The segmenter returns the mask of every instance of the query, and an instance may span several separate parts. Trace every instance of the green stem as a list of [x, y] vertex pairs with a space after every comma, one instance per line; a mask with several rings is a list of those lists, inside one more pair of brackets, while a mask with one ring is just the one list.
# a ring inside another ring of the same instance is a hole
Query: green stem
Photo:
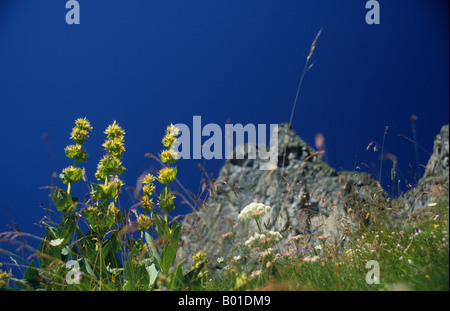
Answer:
[[255, 218], [255, 220], [256, 222], [260, 233], [262, 233], [261, 225], [260, 224], [259, 217]]
[[[67, 192], [70, 196], [71, 193], [72, 183], [69, 183], [68, 185]], [[75, 158], [74, 161], [73, 167], [75, 168], [77, 163], [77, 161]]]

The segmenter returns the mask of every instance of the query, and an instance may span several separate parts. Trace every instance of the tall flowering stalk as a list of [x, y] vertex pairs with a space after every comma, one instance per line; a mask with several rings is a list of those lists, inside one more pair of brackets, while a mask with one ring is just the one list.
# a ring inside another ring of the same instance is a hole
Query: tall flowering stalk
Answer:
[[[176, 166], [172, 166], [178, 159], [178, 155], [174, 149], [179, 133], [179, 129], [172, 124], [166, 128], [166, 132], [162, 142], [167, 149], [163, 150], [159, 156], [162, 163], [168, 165], [160, 170], [157, 177], [149, 174], [144, 177], [143, 184], [143, 193], [140, 199], [141, 205], [145, 213], [153, 212], [154, 205], [151, 197], [155, 191], [154, 181], [156, 180], [165, 186], [158, 196], [158, 205], [162, 213], [153, 213], [153, 218], [150, 220], [147, 215], [140, 215], [138, 218], [138, 230], [144, 230], [148, 228], [144, 223], [152, 223], [158, 236], [164, 243], [161, 255], [157, 250], [152, 253], [157, 254], [154, 258], [158, 269], [163, 275], [167, 275], [175, 260], [181, 234], [182, 224], [175, 221], [169, 224], [168, 218], [168, 214], [175, 209], [174, 196], [170, 187], [170, 183], [174, 181], [177, 174], [177, 170]], [[152, 238], [147, 233], [146, 238], [152, 244]], [[174, 271], [178, 271], [182, 268], [179, 264]]]
[[123, 173], [126, 169], [122, 164], [121, 160], [125, 151], [124, 142], [125, 131], [114, 121], [104, 132], [107, 136], [103, 146], [106, 153], [100, 160], [97, 166], [97, 170], [94, 177], [101, 183], [91, 183], [91, 193], [93, 198], [97, 201], [94, 205], [84, 212], [84, 216], [91, 222], [91, 227], [93, 224], [100, 233], [108, 229], [118, 220], [116, 216], [119, 216], [120, 211], [116, 206], [116, 202], [124, 183], [120, 180], [119, 175]]
[[62, 170], [62, 172], [59, 176], [63, 183], [68, 185], [67, 192], [70, 196], [72, 184], [81, 180], [83, 175], [82, 169], [76, 167], [77, 163], [82, 163], [87, 161], [87, 152], [82, 147], [90, 131], [92, 131], [92, 127], [89, 122], [86, 118], [82, 119], [80, 118], [75, 121], [75, 126], [72, 130], [70, 138], [76, 143], [74, 145], [70, 145], [65, 148], [65, 152], [66, 156], [70, 159], [74, 159], [73, 165], [66, 168]]
[[174, 146], [178, 139], [175, 137], [179, 135], [179, 129], [172, 124], [166, 128], [166, 134], [162, 141], [163, 145], [168, 149], [162, 151], [159, 156], [162, 162], [167, 164], [166, 168], [162, 168], [159, 172], [157, 179], [159, 182], [165, 185], [164, 189], [161, 193], [159, 199], [159, 206], [164, 212], [166, 220], [167, 222], [167, 214], [175, 208], [175, 204], [173, 202], [174, 196], [169, 185], [169, 184], [175, 180], [177, 173], [177, 167], [170, 167], [178, 160], [178, 154], [174, 150]]

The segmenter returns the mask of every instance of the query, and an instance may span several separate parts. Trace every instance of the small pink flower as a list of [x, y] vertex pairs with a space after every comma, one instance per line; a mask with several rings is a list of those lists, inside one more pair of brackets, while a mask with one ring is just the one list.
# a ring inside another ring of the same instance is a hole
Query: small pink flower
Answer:
[[318, 236], [316, 238], [317, 240], [326, 239], [330, 237], [330, 235], [328, 234], [324, 234], [326, 235]]
[[252, 218], [260, 216], [266, 213], [262, 212], [257, 212], [259, 213], [252, 214], [251, 217], [254, 217]]
[[318, 256], [312, 256], [314, 257], [306, 256], [308, 257], [304, 257], [303, 260], [305, 262], [314, 262], [319, 259], [321, 258]]
[[284, 253], [280, 253], [280, 255], [284, 257], [288, 257], [292, 255], [294, 253], [290, 252], [286, 252]]
[[303, 235], [301, 234], [298, 235], [293, 237], [289, 238], [294, 241], [300, 239], [304, 238], [303, 237]]
[[259, 241], [260, 246], [262, 244], [268, 243], [272, 240], [268, 237], [264, 238]]
[[233, 232], [228, 232], [228, 233], [221, 235], [222, 240], [223, 239], [227, 238], [231, 236], [233, 236]]

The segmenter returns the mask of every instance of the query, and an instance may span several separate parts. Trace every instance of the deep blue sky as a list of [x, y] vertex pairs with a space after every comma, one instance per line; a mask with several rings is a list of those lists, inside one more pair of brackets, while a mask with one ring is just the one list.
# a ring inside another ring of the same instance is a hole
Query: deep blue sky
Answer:
[[[431, 152], [434, 137], [449, 120], [449, 34], [448, 1], [381, 0], [381, 25], [365, 24], [365, 0], [316, 1], [282, 0], [175, 1], [135, 0], [81, 0], [81, 25], [65, 24], [65, 0], [0, 0], [0, 131], [2, 147], [0, 151], [1, 192], [0, 211], [0, 232], [8, 230], [6, 225], [15, 220], [25, 232], [39, 234], [43, 231], [35, 225], [44, 214], [38, 203], [49, 206], [48, 190], [38, 188], [50, 185], [52, 172], [58, 172], [72, 163], [64, 155], [64, 147], [70, 143], [69, 134], [76, 118], [86, 116], [95, 128], [85, 146], [90, 154], [86, 166], [89, 179], [93, 180], [96, 165], [103, 152], [104, 129], [115, 119], [126, 131], [126, 151], [123, 163], [128, 169], [122, 178], [132, 187], [141, 172], [157, 165], [143, 155], [148, 152], [156, 154], [162, 149], [161, 141], [165, 127], [172, 122], [191, 125], [193, 115], [201, 115], [204, 123], [243, 123], [266, 124], [288, 122], [301, 72], [312, 42], [318, 31], [324, 27], [313, 57], [315, 65], [305, 78], [293, 121], [293, 127], [305, 141], [314, 146], [314, 136], [321, 131], [326, 138], [328, 163], [337, 169], [353, 170], [355, 153], [359, 150], [359, 162], [377, 166], [379, 153], [366, 152], [365, 147], [373, 140], [381, 142], [385, 126], [390, 126], [386, 140], [386, 151], [397, 155], [403, 175], [409, 179], [409, 163], [415, 164], [414, 145], [396, 135], [401, 134], [411, 137], [410, 115], [417, 115], [417, 142]], [[184, 160], [178, 164], [180, 181], [196, 194], [201, 177], [196, 160]], [[206, 169], [217, 176], [223, 161], [206, 162]], [[425, 165], [429, 156], [419, 149], [420, 162]], [[87, 186], [81, 184], [74, 186], [84, 194]], [[127, 207], [130, 203], [126, 194], [122, 202]], [[387, 161], [384, 165], [388, 175], [391, 164]], [[43, 141], [43, 134], [48, 134], [49, 141]], [[58, 179], [56, 185], [63, 186]]]

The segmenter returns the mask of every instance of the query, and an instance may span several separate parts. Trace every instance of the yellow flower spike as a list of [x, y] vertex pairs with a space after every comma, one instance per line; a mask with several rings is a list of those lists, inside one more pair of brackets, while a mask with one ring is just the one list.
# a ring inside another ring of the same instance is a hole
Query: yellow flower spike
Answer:
[[125, 151], [124, 142], [124, 138], [122, 137], [116, 137], [118, 138], [110, 139], [106, 140], [104, 144], [102, 146], [104, 147], [105, 151], [110, 153], [114, 156], [120, 158], [122, 157], [122, 155]]
[[174, 142], [176, 142], [177, 139], [172, 135], [167, 135], [163, 138], [162, 142], [165, 147], [170, 148]]
[[93, 129], [89, 121], [85, 118], [81, 119], [82, 118], [78, 118], [75, 122], [76, 126], [80, 128], [80, 129], [84, 129], [90, 131]]
[[153, 209], [154, 205], [153, 200], [147, 196], [142, 196], [140, 199], [141, 204], [142, 208], [143, 206], [144, 212], [148, 213]]
[[172, 124], [166, 128], [166, 134], [162, 141], [163, 145], [168, 148], [169, 148], [173, 145], [172, 144], [176, 142], [176, 136], [178, 136], [180, 132], [180, 130]]
[[73, 139], [74, 140], [76, 144], [82, 145], [87, 137], [88, 137], [88, 131], [92, 131], [92, 127], [89, 121], [85, 119], [87, 118], [82, 119], [80, 118], [75, 121], [75, 126], [72, 130], [71, 135], [71, 139]]
[[192, 256], [192, 260], [196, 262], [200, 262], [204, 260], [206, 257], [206, 253], [201, 251], [197, 253]]
[[143, 194], [147, 196], [151, 196], [155, 190], [156, 189], [154, 185], [152, 184], [145, 184], [143, 187]]
[[161, 183], [166, 184], [167, 184], [175, 180], [177, 171], [176, 170], [175, 168], [164, 168], [159, 171], [158, 179]]
[[169, 150], [165, 150], [161, 152], [160, 158], [163, 163], [167, 163], [172, 164], [176, 162], [178, 158], [178, 153], [173, 150], [175, 149], [171, 148]]
[[151, 174], [147, 174], [144, 178], [143, 180], [143, 184], [152, 184], [156, 179], [156, 177]]
[[139, 216], [137, 221], [136, 228], [138, 231], [142, 231], [147, 229], [150, 228], [152, 222], [149, 216], [143, 214]]
[[108, 139], [113, 139], [117, 137], [122, 137], [126, 134], [124, 130], [117, 124], [115, 120], [114, 120], [113, 124], [109, 125], [107, 129], [106, 129], [104, 133], [107, 134]]
[[171, 125], [167, 127], [166, 132], [167, 135], [178, 136], [180, 132], [180, 130], [171, 123]]

